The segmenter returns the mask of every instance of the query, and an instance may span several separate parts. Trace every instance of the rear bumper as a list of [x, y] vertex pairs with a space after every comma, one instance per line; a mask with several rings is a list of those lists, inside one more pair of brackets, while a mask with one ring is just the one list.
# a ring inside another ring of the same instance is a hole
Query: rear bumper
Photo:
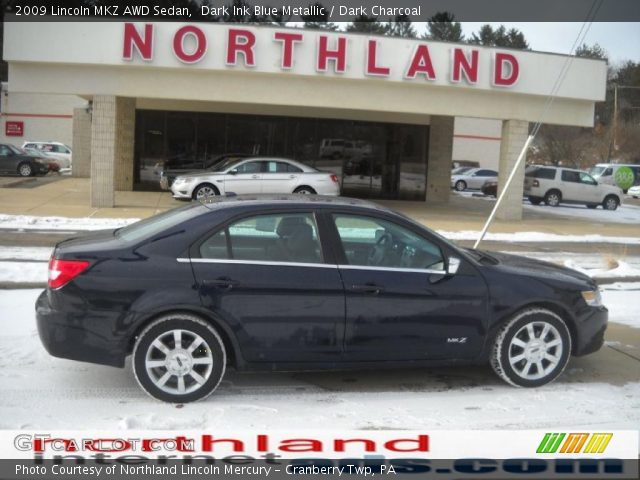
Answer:
[[48, 353], [55, 357], [119, 367], [124, 367], [124, 362], [127, 355], [127, 349], [123, 345], [101, 333], [102, 331], [109, 332], [117, 323], [117, 314], [102, 311], [94, 315], [86, 312], [63, 312], [52, 309], [45, 290], [38, 298], [36, 302], [36, 316], [38, 333], [42, 343]]
[[575, 344], [572, 352], [574, 356], [583, 356], [594, 352], [600, 349], [604, 343], [604, 336], [608, 321], [608, 309], [603, 306], [599, 307], [591, 307], [586, 310], [584, 315], [577, 319]]

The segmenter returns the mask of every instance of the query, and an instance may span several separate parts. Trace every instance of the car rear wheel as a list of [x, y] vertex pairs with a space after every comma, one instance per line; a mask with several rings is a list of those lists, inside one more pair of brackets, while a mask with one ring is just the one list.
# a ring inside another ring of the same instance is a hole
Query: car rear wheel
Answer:
[[460, 180], [455, 183], [455, 187], [456, 191], [462, 191], [466, 190], [467, 186], [466, 182], [461, 180]]
[[220, 194], [218, 190], [214, 185], [208, 183], [204, 183], [195, 188], [193, 194], [193, 199], [198, 200], [205, 200], [209, 198]]
[[28, 163], [21, 163], [18, 167], [18, 174], [21, 176], [25, 177], [32, 176], [33, 174], [33, 170], [32, 166]]
[[610, 195], [605, 198], [603, 202], [603, 208], [606, 210], [614, 211], [618, 208], [619, 202], [618, 198], [612, 195]]
[[491, 364], [495, 372], [506, 382], [516, 387], [536, 387], [552, 382], [561, 374], [568, 362], [571, 350], [571, 338], [569, 330], [563, 320], [556, 314], [548, 310], [540, 308], [531, 308], [518, 313], [501, 328], [496, 337], [491, 356]]
[[597, 204], [586, 204], [587, 208], [591, 209], [595, 209], [597, 208]]
[[556, 190], [553, 190], [548, 192], [545, 196], [544, 200], [547, 205], [555, 207], [559, 205], [561, 201], [562, 197], [560, 192]]
[[540, 198], [532, 197], [528, 197], [529, 201], [532, 205], [536, 205], [536, 206], [540, 204], [542, 200]]
[[141, 333], [136, 342], [133, 353], [133, 372], [138, 382], [145, 392], [159, 400], [175, 403], [185, 403], [200, 400], [210, 395], [218, 386], [224, 374], [226, 366], [226, 352], [221, 338], [212, 326], [195, 315], [187, 314], [168, 314], [154, 321]]
[[296, 188], [294, 191], [295, 194], [316, 194], [316, 192], [313, 188], [306, 186], [303, 186]]

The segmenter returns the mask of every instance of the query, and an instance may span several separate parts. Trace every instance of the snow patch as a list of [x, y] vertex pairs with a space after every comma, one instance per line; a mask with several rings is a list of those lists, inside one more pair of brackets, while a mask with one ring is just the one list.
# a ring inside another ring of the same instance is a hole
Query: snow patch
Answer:
[[94, 230], [113, 229], [122, 227], [138, 221], [140, 219], [120, 218], [99, 218], [83, 217], [79, 218], [63, 217], [49, 217], [17, 215], [0, 214], [0, 229], [48, 230]]

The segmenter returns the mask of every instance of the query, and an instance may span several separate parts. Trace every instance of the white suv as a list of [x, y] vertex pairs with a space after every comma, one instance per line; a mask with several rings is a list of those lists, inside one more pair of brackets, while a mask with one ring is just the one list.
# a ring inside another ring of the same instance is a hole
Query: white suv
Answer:
[[71, 168], [72, 158], [72, 152], [70, 147], [60, 142], [52, 142], [28, 141], [23, 144], [21, 148], [29, 148], [36, 149], [48, 156], [57, 160], [61, 168]]
[[590, 175], [584, 171], [568, 168], [533, 165], [527, 168], [525, 173], [524, 192], [532, 204], [537, 205], [544, 201], [547, 205], [556, 206], [562, 203], [584, 204], [589, 208], [595, 208], [600, 205], [607, 210], [616, 210], [622, 199], [622, 191], [619, 187], [599, 183]]

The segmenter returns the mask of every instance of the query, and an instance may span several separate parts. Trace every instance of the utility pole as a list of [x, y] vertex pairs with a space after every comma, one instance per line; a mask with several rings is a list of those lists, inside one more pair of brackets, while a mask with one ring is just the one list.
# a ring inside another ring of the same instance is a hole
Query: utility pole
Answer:
[[[618, 150], [617, 139], [617, 127], [618, 121], [617, 122], [618, 113], [617, 115], [618, 106], [618, 86], [617, 83], [614, 87], [614, 103], [613, 126], [613, 148], [614, 154]], [[611, 153], [610, 155], [608, 160], [611, 161]]]

